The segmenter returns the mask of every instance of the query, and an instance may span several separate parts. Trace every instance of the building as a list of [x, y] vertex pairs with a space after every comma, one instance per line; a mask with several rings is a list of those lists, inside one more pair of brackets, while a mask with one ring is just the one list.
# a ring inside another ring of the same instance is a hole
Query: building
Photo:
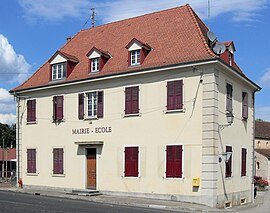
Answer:
[[[250, 202], [253, 196], [252, 182], [254, 138], [253, 140], [254, 93], [261, 88], [245, 76], [234, 60], [235, 47], [232, 41], [224, 43], [223, 54], [215, 54], [212, 48], [216, 46], [216, 39], [209, 39], [208, 28], [196, 14], [189, 5], [179, 7], [149, 14], [80, 31], [60, 49], [24, 83], [10, 91], [17, 99], [18, 130], [17, 134], [18, 164], [18, 175], [26, 186], [56, 187], [74, 189], [92, 189], [111, 194], [139, 196], [193, 202], [219, 207], [228, 207]], [[27, 112], [22, 111], [26, 106]]]
[[8, 148], [6, 149], [0, 148], [0, 178], [9, 178], [11, 176], [11, 172], [16, 170], [16, 148]]
[[256, 120], [255, 127], [255, 151], [256, 171], [256, 176], [260, 176], [261, 177], [269, 182], [270, 180], [270, 122]]

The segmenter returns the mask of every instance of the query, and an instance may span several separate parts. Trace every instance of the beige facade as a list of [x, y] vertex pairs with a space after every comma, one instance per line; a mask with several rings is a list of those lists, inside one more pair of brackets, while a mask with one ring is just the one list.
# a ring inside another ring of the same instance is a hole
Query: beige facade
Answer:
[[[68, 189], [87, 189], [87, 149], [96, 147], [96, 189], [104, 193], [124, 194], [138, 196], [143, 196], [200, 203], [212, 206], [237, 205], [244, 202], [251, 202], [252, 195], [253, 135], [253, 93], [256, 89], [252, 83], [219, 61], [208, 62], [168, 68], [112, 77], [107, 77], [73, 83], [68, 83], [56, 86], [50, 85], [43, 88], [32, 89], [23, 91], [17, 96], [19, 129], [19, 174], [25, 186], [58, 187]], [[100, 90], [104, 91], [104, 117], [99, 119], [90, 119], [78, 120], [78, 94]], [[183, 178], [166, 178], [166, 149], [167, 145], [183, 145], [182, 166]], [[171, 112], [166, 110], [167, 81], [183, 79], [183, 110]], [[124, 177], [124, 148], [130, 146], [139, 146], [138, 177]], [[139, 114], [135, 116], [125, 116], [124, 108], [125, 102], [125, 87], [134, 86], [139, 86]], [[234, 121], [232, 125], [227, 127], [220, 125], [227, 125], [226, 112], [226, 82], [233, 84], [233, 107]], [[64, 95], [64, 121], [57, 123], [52, 120], [53, 113], [52, 100], [56, 95]], [[53, 148], [64, 148], [64, 173], [60, 175], [53, 174]], [[232, 177], [225, 177], [225, 165], [224, 156], [226, 145], [232, 146]], [[36, 123], [27, 123], [26, 102], [31, 99], [36, 99]], [[36, 173], [27, 174], [27, 149], [36, 149]], [[248, 120], [242, 120], [242, 91], [248, 92]], [[241, 176], [241, 148], [247, 149], [246, 176]], [[199, 187], [195, 187], [192, 182], [194, 178], [199, 178]]]

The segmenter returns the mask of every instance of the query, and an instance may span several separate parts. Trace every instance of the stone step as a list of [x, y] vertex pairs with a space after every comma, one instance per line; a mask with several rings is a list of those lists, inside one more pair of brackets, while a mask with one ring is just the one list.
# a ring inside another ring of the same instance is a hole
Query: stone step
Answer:
[[65, 194], [75, 195], [84, 196], [95, 196], [102, 195], [102, 193], [101, 193], [97, 190], [92, 190], [84, 189], [86, 190], [81, 190], [77, 189], [79, 190], [73, 190], [70, 192]]

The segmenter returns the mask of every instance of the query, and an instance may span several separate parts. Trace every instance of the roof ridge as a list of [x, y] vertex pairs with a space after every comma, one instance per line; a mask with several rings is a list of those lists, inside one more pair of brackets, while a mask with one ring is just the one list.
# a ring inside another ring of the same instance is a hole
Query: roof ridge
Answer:
[[197, 29], [200, 37], [201, 37], [202, 42], [203, 42], [207, 52], [208, 52], [208, 54], [214, 58], [218, 58], [218, 56], [214, 54], [210, 48], [209, 47], [207, 41], [206, 41], [202, 31], [201, 27], [200, 27], [197, 19], [199, 19], [200, 22], [203, 23], [204, 26], [208, 29], [206, 25], [204, 23], [193, 10], [188, 3], [186, 6], [190, 14]]
[[140, 15], [129, 18], [127, 18], [119, 20], [114, 21], [100, 25], [93, 28], [88, 28], [80, 30], [78, 33], [84, 31], [86, 31], [102, 27], [113, 24], [126, 21], [129, 20], [130, 20], [146, 16], [152, 15], [158, 13], [166, 12], [170, 10], [175, 10], [189, 6], [189, 4], [185, 4], [187, 5], [182, 5], [177, 7], [173, 7], [166, 9], [158, 11], [155, 11], [153, 12]]

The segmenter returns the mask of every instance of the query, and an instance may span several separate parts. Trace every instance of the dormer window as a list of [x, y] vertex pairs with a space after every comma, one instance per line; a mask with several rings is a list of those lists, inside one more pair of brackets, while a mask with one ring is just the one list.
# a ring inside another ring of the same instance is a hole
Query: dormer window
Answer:
[[58, 80], [66, 78], [66, 63], [59, 63], [61, 64], [56, 64], [52, 65], [52, 80]]
[[54, 81], [59, 80], [63, 80], [67, 78], [71, 73], [75, 67], [78, 62], [79, 64], [79, 60], [76, 57], [69, 54], [65, 53], [61, 51], [57, 51], [49, 60], [49, 61], [51, 65], [51, 80]]
[[140, 63], [140, 50], [135, 50], [130, 52], [132, 53], [130, 54], [131, 56], [131, 66], [135, 65], [139, 65]]
[[107, 52], [100, 49], [98, 49], [95, 47], [93, 47], [88, 53], [87, 55], [89, 59], [89, 73], [93, 73], [100, 72], [106, 63], [111, 57], [111, 55]]
[[147, 44], [145, 44], [134, 38], [128, 43], [129, 44], [125, 47], [128, 49], [128, 66], [135, 66], [143, 64], [144, 61], [146, 57], [149, 53], [151, 51], [151, 47]]
[[99, 64], [100, 58], [95, 58], [91, 59], [91, 71], [94, 72], [98, 72], [99, 70]]

